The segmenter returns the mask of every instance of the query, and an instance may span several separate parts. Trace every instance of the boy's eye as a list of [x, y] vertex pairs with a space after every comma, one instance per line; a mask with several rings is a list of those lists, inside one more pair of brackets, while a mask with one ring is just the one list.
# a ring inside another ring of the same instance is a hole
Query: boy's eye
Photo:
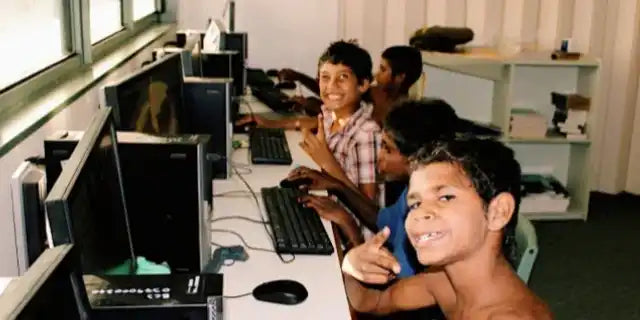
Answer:
[[447, 202], [452, 200], [456, 198], [455, 197], [454, 195], [444, 195], [440, 197], [439, 198], [440, 201], [445, 201]]
[[342, 74], [340, 74], [339, 79], [341, 80], [345, 80], [349, 78], [348, 74], [344, 73]]
[[409, 204], [409, 210], [414, 210], [418, 208], [419, 208], [421, 203], [419, 202], [414, 202], [416, 203]]

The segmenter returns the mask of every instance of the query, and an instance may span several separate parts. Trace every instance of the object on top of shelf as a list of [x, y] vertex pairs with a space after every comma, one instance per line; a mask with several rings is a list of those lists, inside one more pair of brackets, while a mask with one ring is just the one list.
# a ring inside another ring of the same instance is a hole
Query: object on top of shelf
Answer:
[[453, 27], [433, 26], [431, 27], [418, 29], [412, 36], [410, 39], [410, 45], [422, 50], [444, 52], [451, 53], [456, 51], [456, 46], [464, 44], [472, 41], [474, 37], [474, 33], [472, 29], [464, 27]]

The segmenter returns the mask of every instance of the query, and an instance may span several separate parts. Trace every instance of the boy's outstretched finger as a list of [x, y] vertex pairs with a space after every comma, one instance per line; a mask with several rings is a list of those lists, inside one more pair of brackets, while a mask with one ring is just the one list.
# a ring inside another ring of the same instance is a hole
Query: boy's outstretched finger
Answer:
[[367, 243], [376, 248], [382, 248], [385, 243], [386, 242], [390, 235], [390, 229], [386, 226], [381, 230], [368, 241]]

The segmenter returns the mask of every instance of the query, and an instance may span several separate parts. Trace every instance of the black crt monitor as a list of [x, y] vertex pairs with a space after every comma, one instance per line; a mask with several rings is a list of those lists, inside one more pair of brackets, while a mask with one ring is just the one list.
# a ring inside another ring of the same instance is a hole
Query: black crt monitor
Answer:
[[7, 320], [36, 320], [57, 318], [75, 320], [85, 320], [90, 319], [90, 309], [86, 291], [78, 265], [77, 255], [72, 244], [58, 246], [45, 250], [24, 275], [10, 283], [0, 298], [0, 319]]
[[167, 55], [155, 62], [144, 67], [125, 78], [104, 87], [105, 105], [113, 107], [113, 118], [117, 129], [124, 131], [133, 131], [166, 136], [178, 134], [184, 131], [186, 115], [182, 105], [183, 89], [182, 83], [183, 71], [182, 57], [178, 51]]
[[124, 192], [115, 131], [111, 116], [111, 108], [107, 107], [99, 109], [78, 143], [46, 199], [45, 204], [51, 230], [53, 245], [73, 243], [80, 256], [82, 271], [86, 273], [102, 274], [114, 267], [122, 265], [127, 259], [131, 259], [130, 272], [135, 271], [135, 259]]
[[200, 64], [201, 76], [207, 78], [233, 78], [233, 96], [240, 96], [244, 95], [246, 84], [246, 75], [244, 61], [240, 52], [236, 51], [221, 51], [217, 52], [201, 52], [200, 57]]

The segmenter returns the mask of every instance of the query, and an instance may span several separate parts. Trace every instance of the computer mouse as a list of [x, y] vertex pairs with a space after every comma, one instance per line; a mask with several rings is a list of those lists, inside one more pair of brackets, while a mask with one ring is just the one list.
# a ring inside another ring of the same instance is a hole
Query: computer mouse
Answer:
[[285, 81], [283, 81], [276, 84], [275, 84], [274, 88], [281, 90], [284, 89], [294, 89], [296, 88], [296, 84], [293, 82]]
[[292, 305], [301, 303], [308, 297], [308, 293], [305, 287], [299, 282], [291, 280], [276, 280], [259, 284], [253, 291], [253, 295], [257, 300], [274, 303]]
[[270, 77], [278, 77], [279, 73], [279, 70], [275, 69], [270, 69], [266, 71], [266, 75]]
[[290, 180], [286, 178], [282, 180], [281, 180], [279, 184], [280, 188], [293, 188], [298, 189], [300, 186], [305, 185], [309, 185], [314, 181], [310, 178], [303, 178], [291, 180]]

